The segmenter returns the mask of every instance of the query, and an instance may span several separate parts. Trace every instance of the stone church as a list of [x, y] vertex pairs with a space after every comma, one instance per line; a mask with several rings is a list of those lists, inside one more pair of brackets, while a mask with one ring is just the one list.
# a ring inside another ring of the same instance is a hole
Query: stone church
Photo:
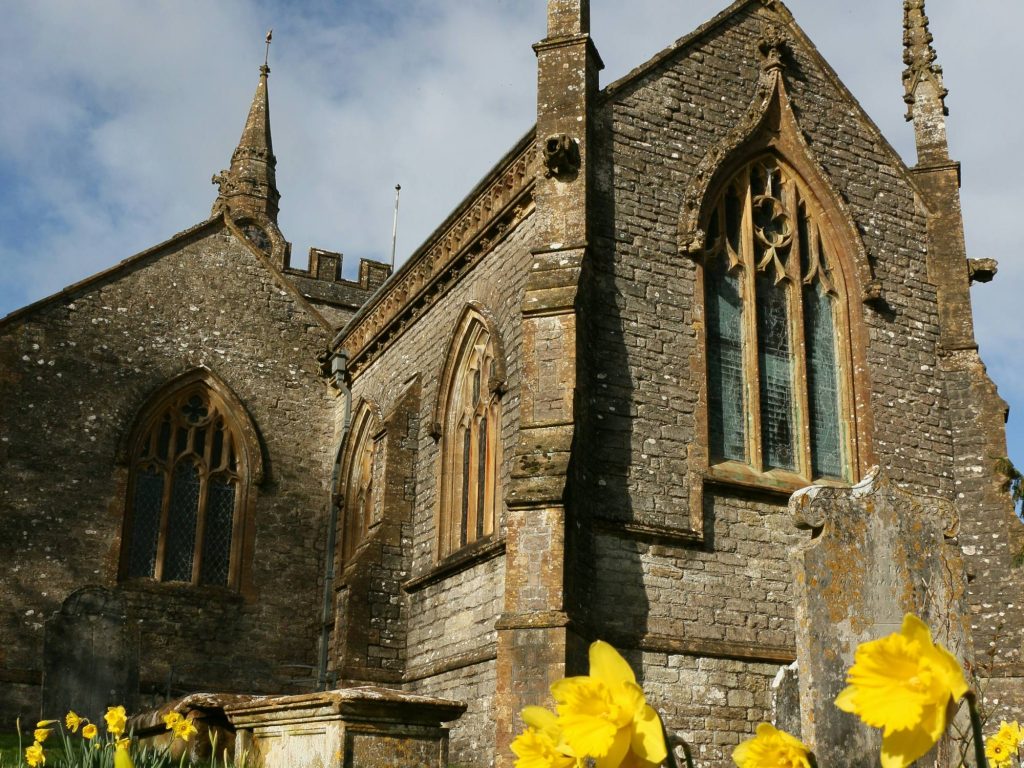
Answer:
[[1001, 717], [1024, 716], [1021, 598], [1024, 573], [1010, 564], [1024, 543], [1006, 488], [1005, 406], [978, 356], [968, 285], [991, 277], [995, 265], [966, 256], [959, 199], [959, 165], [946, 148], [944, 86], [922, 0], [904, 1], [905, 98], [916, 135], [917, 163], [901, 160], [779, 0], [740, 0], [625, 77], [600, 88], [601, 57], [589, 33], [588, 0], [548, 0], [547, 35], [534, 46], [538, 61], [537, 121], [398, 270], [364, 259], [356, 281], [341, 280], [340, 254], [311, 249], [307, 268], [296, 267], [280, 229], [266, 66], [208, 220], [0, 321], [0, 514], [3, 610], [0, 622], [0, 722], [32, 718], [50, 701], [66, 654], [119, 680], [111, 691], [138, 707], [194, 690], [283, 694], [368, 683], [469, 703], [451, 731], [451, 762], [485, 766], [507, 752], [522, 705], [545, 702], [550, 681], [584, 669], [587, 643], [601, 637], [623, 650], [668, 726], [692, 739], [701, 762], [724, 765], [733, 746], [772, 714], [772, 679], [797, 656], [791, 549], [817, 534], [794, 525], [787, 499], [806, 485], [850, 486], [879, 465], [902, 489], [955, 503], [960, 522], [946, 533], [962, 555], [968, 659]]

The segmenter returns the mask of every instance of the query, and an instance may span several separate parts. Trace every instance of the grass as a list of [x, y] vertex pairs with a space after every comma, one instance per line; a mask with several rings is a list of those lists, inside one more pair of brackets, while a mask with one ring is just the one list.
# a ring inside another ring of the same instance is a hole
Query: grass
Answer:
[[[0, 768], [14, 768], [21, 765], [22, 750], [33, 743], [31, 734], [23, 735], [21, 739], [21, 746], [19, 750], [19, 738], [17, 732], [0, 733]], [[52, 736], [47, 742], [47, 759], [50, 764], [64, 758], [60, 744], [60, 740]]]
[[0, 766], [16, 765], [19, 758], [19, 746], [18, 735], [15, 733], [4, 733], [0, 735]]

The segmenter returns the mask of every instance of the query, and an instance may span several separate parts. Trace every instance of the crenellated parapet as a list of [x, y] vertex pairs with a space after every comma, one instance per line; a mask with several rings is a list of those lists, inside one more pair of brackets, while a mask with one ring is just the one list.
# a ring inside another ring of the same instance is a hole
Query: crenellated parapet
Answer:
[[342, 325], [350, 319], [384, 283], [392, 273], [391, 265], [385, 263], [363, 258], [359, 262], [358, 277], [354, 280], [342, 278], [343, 258], [341, 253], [310, 247], [307, 269], [286, 266], [283, 271], [286, 276], [306, 298], [337, 326]]

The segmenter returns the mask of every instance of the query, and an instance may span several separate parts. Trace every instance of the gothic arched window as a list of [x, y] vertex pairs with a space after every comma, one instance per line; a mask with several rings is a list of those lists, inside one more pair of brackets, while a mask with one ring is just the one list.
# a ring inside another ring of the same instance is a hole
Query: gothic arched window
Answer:
[[194, 381], [175, 389], [155, 403], [141, 420], [131, 445], [126, 524], [126, 546], [122, 566], [123, 578], [151, 578], [157, 581], [229, 586], [238, 584], [239, 537], [249, 477], [247, 456], [235, 421], [221, 396], [203, 381]]
[[500, 440], [500, 379], [495, 340], [480, 316], [472, 312], [464, 317], [452, 347], [442, 384], [443, 420], [441, 442], [442, 463], [439, 526], [439, 556], [444, 557], [467, 545], [491, 535], [495, 531], [499, 494]]
[[784, 478], [788, 474], [804, 480], [820, 478], [850, 481], [855, 467], [849, 375], [845, 289], [836, 243], [811, 194], [790, 168], [770, 154], [744, 165], [714, 200], [706, 221], [707, 242], [704, 272], [707, 355], [708, 450], [711, 464], [757, 475], [772, 472]]
[[370, 407], [364, 405], [353, 423], [351, 449], [347, 457], [347, 465], [343, 474], [345, 479], [343, 509], [343, 529], [342, 558], [347, 562], [366, 535], [373, 520], [374, 510], [374, 469], [377, 456], [375, 433], [376, 420]]

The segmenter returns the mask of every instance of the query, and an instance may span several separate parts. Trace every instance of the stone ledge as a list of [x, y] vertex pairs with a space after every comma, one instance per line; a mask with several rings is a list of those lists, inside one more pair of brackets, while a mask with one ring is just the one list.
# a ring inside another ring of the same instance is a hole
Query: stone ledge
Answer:
[[260, 697], [254, 700], [225, 706], [224, 710], [236, 728], [253, 728], [261, 725], [316, 720], [335, 720], [340, 718], [434, 726], [457, 719], [466, 709], [466, 703], [408, 693], [375, 686], [362, 686], [307, 694]]
[[414, 577], [402, 583], [402, 590], [408, 593], [412, 593], [455, 574], [503, 555], [505, 551], [505, 538], [496, 539], [488, 537], [466, 547], [442, 560], [433, 568], [425, 573]]

